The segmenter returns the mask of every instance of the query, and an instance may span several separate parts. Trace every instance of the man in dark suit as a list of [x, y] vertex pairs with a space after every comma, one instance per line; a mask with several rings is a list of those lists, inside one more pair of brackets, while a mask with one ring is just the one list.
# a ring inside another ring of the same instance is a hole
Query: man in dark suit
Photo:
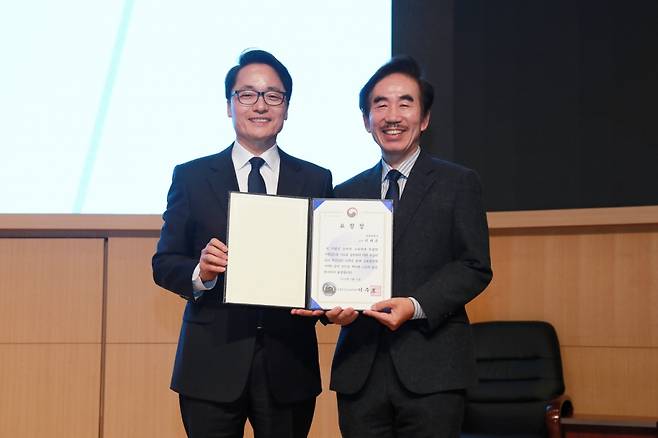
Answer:
[[336, 308], [326, 313], [328, 320], [342, 325], [332, 367], [331, 388], [337, 392], [340, 425], [343, 436], [348, 438], [455, 437], [459, 435], [464, 406], [464, 389], [475, 382], [475, 366], [469, 322], [464, 306], [486, 287], [492, 276], [489, 257], [488, 230], [478, 176], [471, 170], [430, 156], [420, 149], [420, 135], [429, 125], [433, 93], [432, 86], [421, 78], [418, 64], [410, 57], [399, 57], [382, 66], [370, 79], [360, 92], [360, 104], [365, 126], [381, 149], [382, 159], [376, 166], [335, 187], [335, 196], [339, 198], [389, 198], [394, 200], [393, 281], [392, 298], [376, 304], [360, 316], [352, 309]]
[[[292, 90], [292, 80], [285, 66], [268, 52], [255, 50], [242, 53], [238, 64], [228, 72], [225, 82], [228, 115], [232, 120], [236, 136], [235, 142], [223, 152], [176, 166], [163, 217], [164, 223], [152, 263], [154, 279], [157, 284], [187, 299], [170, 388], [179, 393], [181, 413], [186, 432], [192, 438], [243, 436], [245, 421], [249, 418], [257, 438], [306, 437], [312, 420], [316, 397], [321, 390], [314, 319], [294, 316], [286, 309], [267, 309], [223, 304], [223, 277], [228, 261], [226, 242], [228, 191], [243, 191], [295, 196], [328, 197], [332, 195], [331, 173], [327, 170], [284, 153], [275, 143], [285, 121]], [[262, 227], [268, 227], [268, 217], [262, 217]], [[254, 266], [254, 275], [258, 275], [258, 266]]]

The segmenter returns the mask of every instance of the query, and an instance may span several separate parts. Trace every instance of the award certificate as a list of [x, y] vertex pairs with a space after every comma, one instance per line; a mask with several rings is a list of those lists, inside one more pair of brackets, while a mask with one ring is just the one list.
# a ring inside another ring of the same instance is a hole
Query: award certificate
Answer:
[[393, 207], [390, 200], [336, 199], [314, 199], [231, 192], [229, 196], [227, 243], [229, 250], [229, 260], [224, 280], [224, 302], [233, 304], [316, 309], [331, 309], [337, 306], [359, 310], [368, 309], [374, 303], [391, 297]]
[[337, 306], [344, 308], [351, 307], [357, 310], [369, 309], [373, 303], [391, 298], [392, 246], [393, 214], [391, 200], [355, 200], [330, 199], [326, 200], [313, 200], [312, 242], [310, 308], [330, 309]]

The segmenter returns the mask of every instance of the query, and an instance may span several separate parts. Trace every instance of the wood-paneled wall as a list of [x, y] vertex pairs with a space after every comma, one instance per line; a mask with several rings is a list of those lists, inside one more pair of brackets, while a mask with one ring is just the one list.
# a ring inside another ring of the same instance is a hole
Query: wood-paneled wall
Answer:
[[[176, 395], [168, 389], [184, 300], [152, 284], [150, 261], [161, 220], [154, 216], [0, 216], [0, 436], [25, 437], [184, 437]], [[472, 320], [543, 319], [555, 325], [561, 341], [567, 389], [578, 413], [658, 416], [658, 207], [536, 212], [498, 213], [489, 214], [494, 278], [488, 290], [467, 307]], [[328, 391], [329, 371], [338, 329], [318, 326], [318, 338], [324, 391], [318, 400], [311, 436], [315, 438], [339, 437], [334, 393]]]
[[103, 239], [24, 239], [2, 238], [0, 242], [0, 437], [97, 437], [99, 430], [101, 375], [101, 343], [104, 247]]

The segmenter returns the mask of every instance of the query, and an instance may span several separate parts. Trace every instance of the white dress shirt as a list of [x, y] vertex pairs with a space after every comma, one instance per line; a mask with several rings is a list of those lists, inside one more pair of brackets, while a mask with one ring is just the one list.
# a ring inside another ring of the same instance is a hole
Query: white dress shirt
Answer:
[[[267, 194], [275, 195], [277, 191], [278, 179], [280, 167], [280, 157], [278, 147], [276, 144], [259, 156], [266, 162], [260, 167], [260, 173], [265, 182]], [[255, 156], [239, 144], [236, 139], [232, 151], [232, 159], [237, 179], [240, 192], [248, 192], [248, 187], [247, 182], [251, 167], [249, 160]]]

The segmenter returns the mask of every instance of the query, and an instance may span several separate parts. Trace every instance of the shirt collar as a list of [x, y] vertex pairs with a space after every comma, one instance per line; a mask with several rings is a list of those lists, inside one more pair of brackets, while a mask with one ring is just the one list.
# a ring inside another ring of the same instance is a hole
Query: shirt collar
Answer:
[[[254, 155], [246, 149], [236, 140], [232, 149], [232, 159], [237, 170], [240, 169], [247, 165], [250, 159], [256, 155]], [[259, 156], [265, 161], [265, 165], [274, 170], [280, 161], [280, 156], [277, 143], [275, 144]]]
[[[411, 171], [420, 153], [421, 149], [420, 147], [417, 147], [415, 152], [410, 156], [400, 163], [397, 169], [402, 175], [403, 178], [408, 178]], [[381, 161], [382, 165], [382, 174], [381, 176], [382, 182], [385, 180], [388, 173], [392, 168], [382, 157]]]

